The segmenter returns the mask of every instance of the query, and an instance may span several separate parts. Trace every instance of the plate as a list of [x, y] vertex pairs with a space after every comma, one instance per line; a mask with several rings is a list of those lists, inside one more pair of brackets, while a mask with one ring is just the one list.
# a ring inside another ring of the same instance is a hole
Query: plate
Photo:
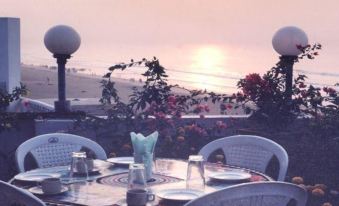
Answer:
[[62, 175], [58, 173], [54, 173], [32, 172], [28, 172], [26, 173], [21, 173], [15, 176], [14, 179], [21, 181], [29, 181], [36, 182], [41, 181], [47, 178], [60, 178], [61, 176]]
[[134, 162], [134, 157], [117, 157], [115, 158], [111, 158], [107, 159], [108, 162], [120, 165], [126, 165], [133, 164]]
[[49, 194], [45, 194], [42, 190], [41, 186], [34, 186], [36, 187], [32, 187], [27, 190], [34, 194], [39, 195], [56, 195], [64, 193], [70, 190], [69, 189], [67, 186], [62, 186], [61, 191], [59, 193]]
[[200, 191], [196, 190], [186, 189], [168, 189], [166, 190], [162, 190], [157, 192], [156, 195], [160, 198], [164, 200], [177, 201], [189, 201], [197, 198], [203, 195], [204, 195], [204, 193]]
[[[98, 168], [93, 168], [93, 169], [88, 171], [88, 175], [95, 175], [99, 173], [100, 171], [100, 169]], [[83, 176], [87, 174], [84, 172], [85, 173], [79, 172], [74, 172], [75, 175]]]
[[243, 171], [226, 171], [224, 172], [214, 173], [209, 175], [209, 178], [212, 180], [220, 181], [231, 182], [238, 182], [249, 181], [251, 178], [251, 174], [247, 172]]

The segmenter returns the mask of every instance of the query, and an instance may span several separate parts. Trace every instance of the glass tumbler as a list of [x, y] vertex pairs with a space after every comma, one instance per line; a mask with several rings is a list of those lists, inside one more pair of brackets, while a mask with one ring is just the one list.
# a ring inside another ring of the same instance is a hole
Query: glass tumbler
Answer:
[[86, 161], [86, 152], [72, 152], [72, 161], [70, 171], [70, 179], [74, 179], [76, 174], [83, 176], [86, 178], [86, 182], [88, 179], [88, 169]]
[[204, 191], [205, 187], [204, 167], [204, 161], [202, 156], [200, 155], [190, 155], [189, 158], [187, 170], [186, 187], [186, 189], [192, 189], [202, 191]]
[[133, 163], [135, 164], [130, 164], [129, 166], [128, 183], [127, 190], [132, 190], [136, 189], [147, 190], [147, 185], [145, 175], [145, 168], [143, 164]]

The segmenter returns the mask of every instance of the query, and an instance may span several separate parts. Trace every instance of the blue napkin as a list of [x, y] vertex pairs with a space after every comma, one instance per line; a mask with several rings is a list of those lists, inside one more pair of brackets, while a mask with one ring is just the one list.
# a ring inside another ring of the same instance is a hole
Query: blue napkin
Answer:
[[140, 133], [136, 134], [135, 132], [131, 132], [130, 134], [133, 147], [134, 151], [134, 161], [137, 163], [143, 163], [145, 167], [145, 171], [147, 180], [151, 179], [152, 175], [153, 154], [154, 150], [158, 137], [158, 132], [156, 131], [146, 137]]

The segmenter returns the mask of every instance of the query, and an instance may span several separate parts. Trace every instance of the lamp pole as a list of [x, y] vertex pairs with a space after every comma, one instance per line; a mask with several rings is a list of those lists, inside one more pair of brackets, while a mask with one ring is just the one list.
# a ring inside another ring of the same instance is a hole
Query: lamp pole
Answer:
[[277, 53], [281, 55], [280, 58], [280, 66], [282, 70], [285, 75], [285, 97], [287, 101], [291, 102], [292, 98], [293, 90], [293, 68], [294, 62], [298, 59], [298, 55], [303, 52], [298, 48], [300, 46], [305, 47], [308, 43], [308, 38], [305, 32], [299, 28], [292, 26], [287, 26], [289, 27], [284, 27], [278, 30], [274, 35], [272, 39], [272, 44], [274, 49]]
[[285, 93], [286, 99], [291, 100], [292, 100], [293, 80], [293, 67], [295, 60], [299, 57], [295, 56], [290, 56], [282, 55], [284, 56], [280, 56], [281, 64], [281, 66], [285, 74]]
[[55, 101], [55, 111], [58, 112], [66, 112], [70, 111], [70, 101], [67, 101], [66, 98], [66, 89], [65, 70], [66, 70], [65, 66], [67, 62], [67, 58], [68, 59], [72, 56], [68, 55], [58, 54], [54, 54], [53, 57], [57, 59], [58, 69], [58, 101]]
[[58, 69], [58, 100], [54, 102], [55, 108], [55, 112], [60, 113], [70, 112], [70, 101], [66, 101], [66, 89], [65, 68], [67, 61], [71, 56], [71, 54], [75, 52], [80, 46], [81, 40], [79, 34], [71, 27], [64, 25], [59, 25], [53, 27], [47, 31], [44, 38], [44, 42], [47, 49], [52, 53], [53, 53], [53, 57], [57, 59]]

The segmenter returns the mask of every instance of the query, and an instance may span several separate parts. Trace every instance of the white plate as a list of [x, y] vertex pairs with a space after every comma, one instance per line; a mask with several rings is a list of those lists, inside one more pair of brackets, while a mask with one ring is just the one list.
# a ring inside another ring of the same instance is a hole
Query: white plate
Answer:
[[224, 172], [214, 173], [209, 175], [209, 178], [213, 180], [221, 181], [236, 182], [245, 181], [249, 181], [251, 177], [251, 174], [247, 172], [243, 171], [226, 171]]
[[203, 195], [204, 193], [200, 191], [196, 190], [184, 189], [169, 189], [165, 190], [162, 190], [157, 192], [156, 195], [160, 198], [164, 200], [179, 201], [189, 201], [197, 198]]
[[121, 165], [128, 165], [134, 163], [134, 157], [118, 157], [114, 158], [111, 158], [107, 159], [108, 162]]
[[32, 187], [28, 189], [31, 193], [38, 195], [56, 195], [64, 193], [68, 191], [70, 189], [66, 186], [62, 186], [61, 191], [59, 193], [49, 194], [45, 194], [42, 190], [41, 186], [34, 186], [36, 187]]
[[61, 176], [61, 174], [57, 173], [51, 173], [45, 172], [47, 173], [39, 172], [28, 172], [26, 173], [21, 173], [15, 176], [14, 179], [22, 181], [41, 181], [47, 178], [60, 178]]

